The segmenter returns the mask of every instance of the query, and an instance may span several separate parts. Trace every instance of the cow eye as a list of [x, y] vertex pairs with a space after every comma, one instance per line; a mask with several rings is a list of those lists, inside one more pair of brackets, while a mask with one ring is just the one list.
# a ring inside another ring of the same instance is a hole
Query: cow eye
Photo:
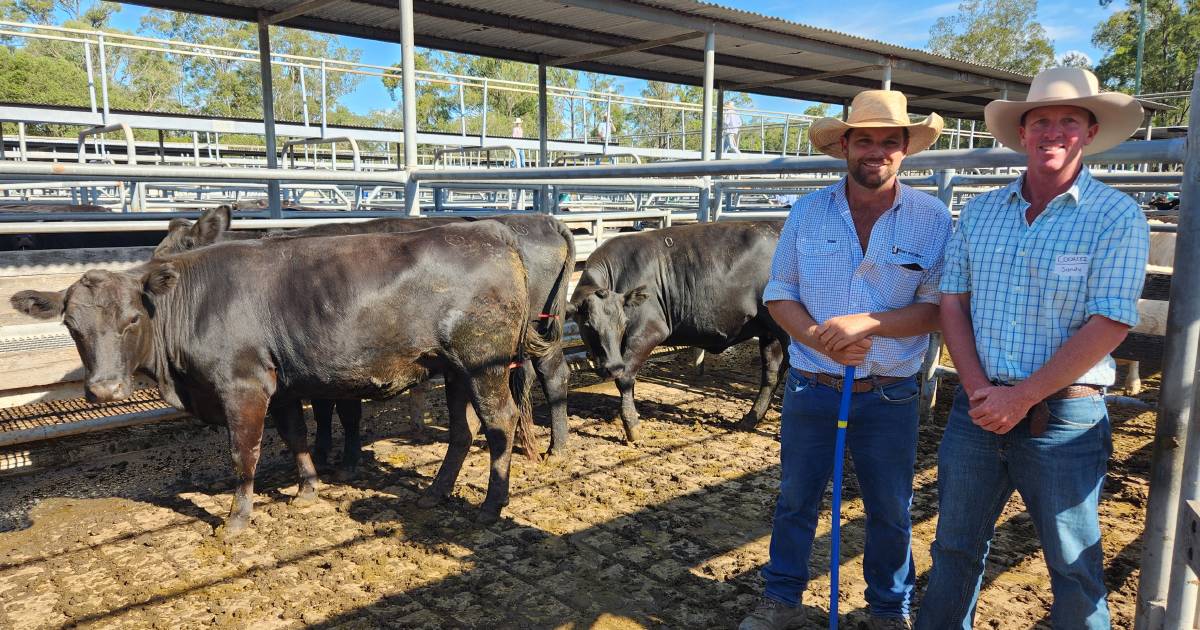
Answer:
[[134, 314], [128, 321], [124, 327], [123, 332], [127, 331], [141, 322], [141, 314]]

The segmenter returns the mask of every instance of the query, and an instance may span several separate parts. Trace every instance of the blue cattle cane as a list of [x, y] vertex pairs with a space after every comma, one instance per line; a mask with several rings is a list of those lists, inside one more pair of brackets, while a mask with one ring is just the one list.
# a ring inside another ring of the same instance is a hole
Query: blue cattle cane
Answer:
[[839, 624], [838, 609], [840, 553], [840, 528], [843, 464], [846, 432], [855, 373], [855, 366], [846, 366], [843, 374], [841, 398], [838, 415], [834, 457], [832, 502], [831, 515], [832, 520], [830, 566], [831, 587], [830, 598], [829, 626], [831, 630], [836, 630]]

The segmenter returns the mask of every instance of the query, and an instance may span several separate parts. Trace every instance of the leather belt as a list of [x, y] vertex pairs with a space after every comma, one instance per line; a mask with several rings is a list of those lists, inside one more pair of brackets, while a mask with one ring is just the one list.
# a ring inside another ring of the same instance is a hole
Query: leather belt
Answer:
[[[869, 376], [853, 381], [851, 391], [855, 393], [862, 393], [872, 391], [877, 387], [893, 384], [913, 377], [910, 376], [905, 377], [889, 376]], [[810, 381], [836, 389], [840, 391], [843, 385], [844, 377], [823, 373], [815, 373], [797, 369], [796, 371]]]
[[1032, 407], [1028, 415], [1030, 434], [1035, 437], [1042, 435], [1045, 431], [1048, 425], [1050, 413], [1046, 401], [1088, 397], [1096, 395], [1103, 395], [1105, 387], [1088, 384], [1073, 384], [1053, 393]]

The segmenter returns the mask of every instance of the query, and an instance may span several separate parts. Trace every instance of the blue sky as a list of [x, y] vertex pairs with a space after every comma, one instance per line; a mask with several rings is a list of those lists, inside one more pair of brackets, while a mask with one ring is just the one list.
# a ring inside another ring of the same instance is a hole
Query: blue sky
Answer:
[[[892, 0], [851, 0], [847, 2], [830, 2], [826, 0], [719, 0], [716, 4], [923, 50], [929, 38], [929, 30], [938, 18], [955, 14], [958, 1], [914, 0], [899, 2]], [[1125, 6], [1120, 0], [1102, 8], [1097, 0], [1039, 0], [1037, 19], [1046, 29], [1059, 55], [1072, 51], [1083, 52], [1095, 63], [1104, 53], [1092, 46], [1090, 39], [1094, 27]], [[344, 45], [362, 50], [362, 61], [386, 66], [399, 60], [399, 45], [345, 37]], [[386, 92], [377, 81], [367, 80], [346, 102], [355, 112], [387, 107], [391, 102]], [[800, 112], [808, 103], [773, 97], [753, 96], [756, 106], [764, 109]], [[131, 5], [124, 5], [114, 19], [114, 25], [122, 29], [136, 30], [140, 18], [147, 9]], [[645, 84], [633, 79], [619, 79], [625, 94], [637, 95]]]

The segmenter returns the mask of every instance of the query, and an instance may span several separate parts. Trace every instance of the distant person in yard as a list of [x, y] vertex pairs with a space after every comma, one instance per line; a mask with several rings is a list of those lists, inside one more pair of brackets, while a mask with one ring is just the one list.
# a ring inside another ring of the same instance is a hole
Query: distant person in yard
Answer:
[[522, 119], [518, 117], [514, 120], [511, 135], [512, 138], [524, 138], [524, 131], [523, 126]]
[[733, 154], [740, 157], [739, 143], [741, 123], [741, 117], [734, 109], [733, 102], [726, 102], [724, 106], [722, 138], [723, 146], [723, 152], [727, 154]]
[[1111, 353], [1136, 323], [1149, 246], [1149, 226], [1138, 204], [1131, 197], [1094, 179], [1083, 163], [1084, 156], [1104, 151], [1128, 139], [1142, 122], [1143, 108], [1129, 95], [1100, 92], [1096, 77], [1085, 69], [1060, 67], [1043, 71], [1034, 78], [1025, 101], [993, 101], [984, 108], [987, 127], [1001, 144], [1027, 156], [1026, 173], [1007, 186], [973, 198], [964, 208], [946, 253], [940, 289], [942, 329], [961, 383], [938, 452], [939, 521], [932, 551], [933, 566], [916, 624], [920, 630], [972, 629], [988, 552], [998, 518], [1015, 489], [1021, 496], [1041, 542], [1053, 596], [1049, 622], [1056, 628], [1110, 629], [1097, 508], [1112, 448], [1110, 424], [1103, 396], [1116, 377]]

